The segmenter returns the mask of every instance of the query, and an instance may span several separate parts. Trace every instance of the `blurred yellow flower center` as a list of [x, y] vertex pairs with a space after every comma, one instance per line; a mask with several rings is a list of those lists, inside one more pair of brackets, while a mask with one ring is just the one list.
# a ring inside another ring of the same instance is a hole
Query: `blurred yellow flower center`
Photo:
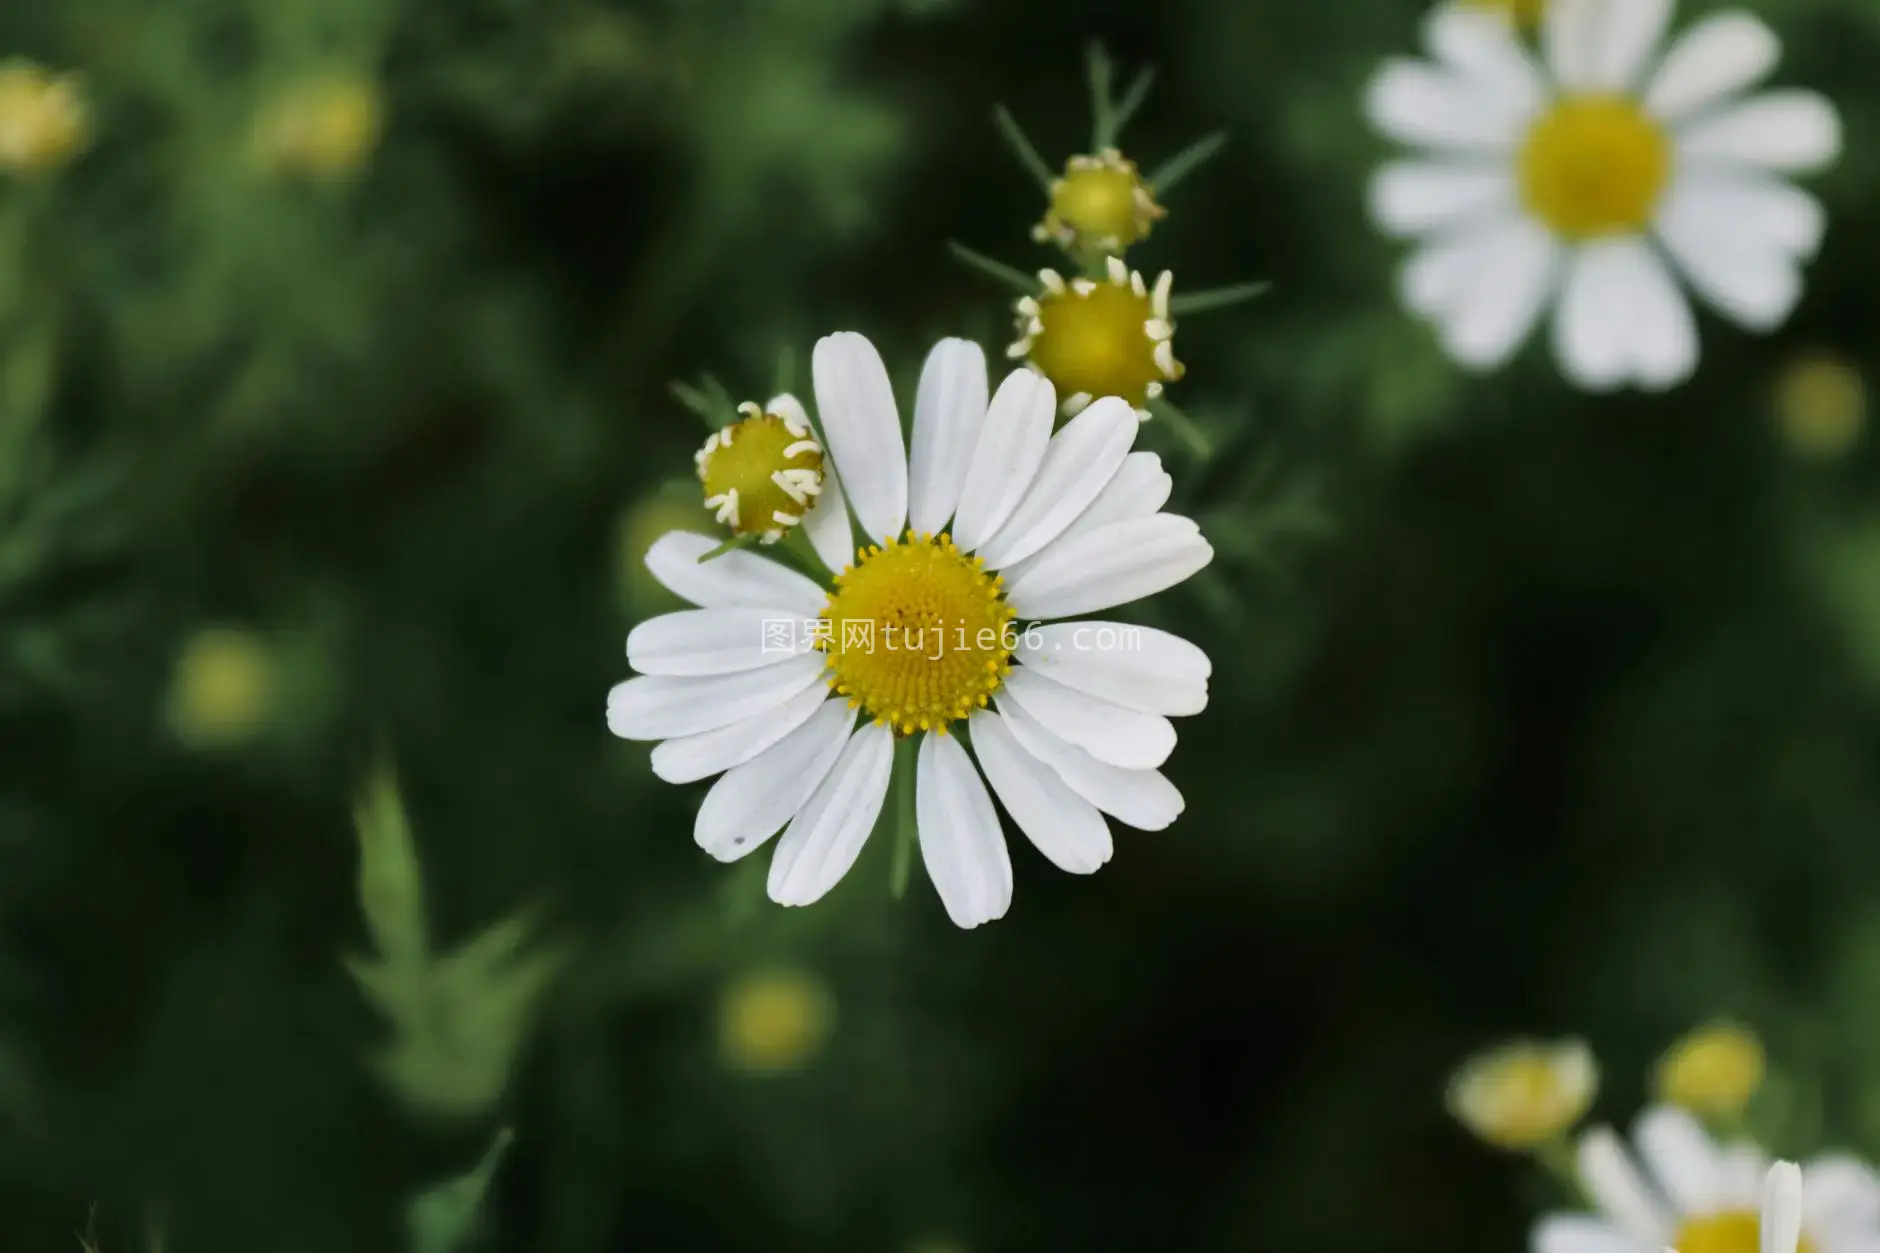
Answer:
[[1531, 127], [1520, 157], [1520, 180], [1528, 208], [1563, 238], [1579, 240], [1637, 232], [1648, 225], [1669, 179], [1672, 149], [1664, 130], [1630, 98], [1610, 95], [1582, 95], [1562, 98]]
[[[1725, 1212], [1687, 1219], [1678, 1230], [1669, 1246], [1679, 1253], [1760, 1253], [1760, 1215], [1755, 1210]], [[1795, 1253], [1814, 1253], [1814, 1247], [1808, 1236], [1802, 1235]]]
[[1677, 1043], [1660, 1062], [1656, 1083], [1663, 1099], [1698, 1113], [1716, 1116], [1731, 1116], [1742, 1111], [1761, 1084], [1766, 1063], [1761, 1041], [1743, 1028], [1726, 1024], [1700, 1029]]
[[1119, 396], [1139, 409], [1161, 393], [1164, 381], [1180, 379], [1184, 368], [1173, 358], [1173, 322], [1169, 319], [1167, 274], [1151, 293], [1140, 279], [1112, 258], [1109, 281], [1082, 279], [1066, 284], [1050, 271], [1044, 273], [1045, 291], [1019, 302], [1021, 338], [1013, 347], [1013, 356], [1024, 356], [1051, 381], [1071, 412], [1097, 398]]
[[377, 144], [383, 121], [383, 107], [378, 87], [369, 81], [348, 77], [336, 77], [299, 85], [280, 96], [262, 114], [256, 123], [255, 142], [257, 154], [263, 165], [287, 173], [318, 179], [338, 179], [357, 170]]
[[1065, 246], [1117, 250], [1125, 249], [1147, 236], [1154, 222], [1165, 215], [1135, 165], [1113, 149], [1096, 156], [1071, 157], [1063, 176], [1052, 184], [1049, 212], [1035, 234], [1041, 239], [1055, 239]]
[[1507, 13], [1523, 26], [1535, 27], [1539, 25], [1544, 14], [1546, 0], [1471, 0], [1473, 7]]
[[736, 1069], [754, 1073], [771, 1073], [797, 1069], [819, 1049], [830, 1031], [833, 1007], [829, 996], [821, 984], [802, 972], [783, 970], [747, 976], [730, 987], [722, 998], [719, 1014], [720, 1043], [726, 1062]]
[[1854, 365], [1834, 356], [1812, 355], [1791, 364], [1782, 375], [1776, 391], [1775, 408], [1781, 431], [1793, 451], [1806, 457], [1833, 458], [1848, 452], [1859, 440], [1866, 417], [1866, 386], [1862, 375]]
[[236, 744], [252, 736], [268, 718], [273, 688], [273, 663], [268, 649], [258, 636], [242, 630], [216, 628], [199, 631], [187, 644], [177, 662], [170, 706], [171, 723], [181, 740], [203, 747]]
[[824, 452], [807, 427], [786, 416], [762, 412], [757, 406], [748, 404], [740, 408], [747, 417], [711, 436], [696, 458], [707, 506], [715, 511], [718, 521], [740, 534], [755, 533], [772, 543], [801, 520], [822, 488]]
[[876, 721], [907, 735], [919, 730], [941, 729], [987, 704], [1011, 668], [1008, 626], [1016, 612], [1004, 601], [1002, 580], [984, 569], [983, 559], [964, 555], [948, 535], [913, 535], [861, 551], [857, 563], [840, 574], [821, 618], [828, 624], [818, 645], [827, 652], [831, 687]]
[[0, 168], [36, 173], [63, 164], [84, 147], [89, 135], [89, 114], [73, 80], [54, 76], [35, 64], [17, 61], [0, 65]]

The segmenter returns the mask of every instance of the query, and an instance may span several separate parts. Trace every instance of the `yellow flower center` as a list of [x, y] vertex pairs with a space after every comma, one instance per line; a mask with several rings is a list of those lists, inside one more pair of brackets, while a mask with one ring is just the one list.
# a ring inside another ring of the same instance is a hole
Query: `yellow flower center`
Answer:
[[1742, 1111], [1761, 1084], [1765, 1066], [1764, 1050], [1759, 1040], [1747, 1030], [1729, 1023], [1702, 1028], [1676, 1043], [1660, 1062], [1656, 1082], [1663, 1099], [1701, 1114], [1728, 1117]]
[[1045, 291], [1018, 302], [1022, 338], [1013, 346], [1013, 356], [1024, 356], [1053, 383], [1060, 398], [1073, 411], [1097, 398], [1119, 396], [1139, 409], [1161, 393], [1164, 382], [1180, 379], [1184, 370], [1173, 354], [1173, 324], [1169, 317], [1167, 274], [1151, 293], [1137, 275], [1112, 258], [1109, 282], [1082, 279], [1066, 284], [1049, 270], [1042, 275]]
[[1165, 215], [1135, 165], [1113, 149], [1098, 156], [1075, 156], [1067, 164], [1065, 174], [1053, 183], [1048, 215], [1035, 233], [1040, 239], [1055, 239], [1067, 248], [1122, 250], [1147, 237], [1154, 222]]
[[778, 970], [748, 975], [727, 989], [721, 1000], [719, 1012], [720, 1047], [725, 1061], [735, 1069], [758, 1075], [796, 1070], [817, 1053], [830, 1032], [835, 1008], [825, 986], [806, 973], [794, 970]]
[[1473, 7], [1506, 13], [1521, 25], [1531, 28], [1540, 26], [1547, 0], [1471, 0]]
[[383, 105], [378, 87], [369, 81], [344, 76], [304, 83], [276, 99], [256, 122], [255, 148], [262, 165], [287, 173], [318, 179], [338, 179], [356, 171], [376, 146], [383, 123]]
[[1525, 1148], [1545, 1141], [1557, 1135], [1577, 1117], [1585, 1102], [1585, 1094], [1567, 1090], [1559, 1066], [1550, 1054], [1513, 1054], [1478, 1076], [1473, 1105], [1477, 1134], [1492, 1144], [1506, 1148]]
[[819, 645], [827, 654], [830, 687], [875, 720], [904, 734], [939, 729], [986, 705], [1011, 668], [1013, 610], [1004, 600], [1002, 579], [985, 570], [982, 558], [964, 555], [948, 535], [910, 534], [906, 538], [861, 551], [855, 564], [839, 574], [821, 621]]
[[1563, 238], [1578, 240], [1638, 232], [1649, 223], [1668, 181], [1673, 151], [1664, 130], [1629, 97], [1582, 94], [1561, 99], [1532, 126], [1520, 157], [1520, 178], [1525, 200], [1531, 211]]
[[[1760, 1246], [1760, 1217], [1757, 1211], [1741, 1209], [1686, 1219], [1669, 1245], [1680, 1253], [1758, 1253]], [[1797, 1253], [1814, 1253], [1814, 1245], [1804, 1234], [1797, 1245]]]
[[29, 172], [43, 171], [64, 163], [85, 146], [89, 135], [89, 117], [83, 100], [72, 79], [56, 77], [35, 64], [13, 61], [0, 67], [0, 167]]
[[787, 417], [764, 412], [748, 403], [739, 409], [747, 417], [711, 436], [696, 458], [707, 506], [715, 510], [718, 521], [740, 534], [753, 533], [772, 543], [801, 520], [822, 486], [823, 451], [807, 427]]

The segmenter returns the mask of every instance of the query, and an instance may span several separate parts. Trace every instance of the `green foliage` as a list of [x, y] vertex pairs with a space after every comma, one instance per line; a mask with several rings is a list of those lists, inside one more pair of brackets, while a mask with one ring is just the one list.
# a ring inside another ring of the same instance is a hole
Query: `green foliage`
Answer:
[[499, 1132], [480, 1162], [468, 1173], [425, 1190], [412, 1200], [407, 1217], [411, 1238], [410, 1253], [461, 1253], [471, 1242], [485, 1196], [513, 1141], [513, 1133], [506, 1128]]

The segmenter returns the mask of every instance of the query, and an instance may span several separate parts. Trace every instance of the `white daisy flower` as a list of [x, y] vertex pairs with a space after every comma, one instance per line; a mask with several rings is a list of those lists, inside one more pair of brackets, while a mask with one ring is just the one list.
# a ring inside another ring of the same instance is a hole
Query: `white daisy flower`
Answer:
[[[865, 337], [845, 332], [819, 342], [812, 365], [825, 460], [822, 486], [801, 526], [834, 577], [821, 583], [747, 550], [700, 562], [716, 541], [683, 531], [663, 535], [646, 557], [654, 577], [697, 608], [652, 619], [630, 633], [628, 659], [638, 674], [609, 693], [609, 727], [622, 738], [662, 741], [652, 754], [655, 773], [675, 784], [722, 773], [699, 809], [695, 840], [722, 861], [744, 857], [784, 829], [769, 869], [769, 896], [782, 905], [806, 905], [823, 897], [855, 862], [886, 801], [897, 755], [914, 771], [914, 810], [922, 858], [951, 919], [966, 928], [1004, 916], [1012, 894], [1012, 870], [992, 795], [1050, 862], [1071, 873], [1094, 873], [1113, 853], [1106, 815], [1139, 830], [1165, 829], [1183, 809], [1182, 796], [1159, 771], [1177, 739], [1170, 718], [1203, 710], [1212, 666], [1198, 647], [1163, 631], [1103, 622], [1066, 621], [1164, 591], [1206, 567], [1213, 553], [1194, 521], [1162, 512], [1172, 484], [1155, 454], [1131, 451], [1139, 422], [1125, 399], [1097, 400], [1053, 435], [1056, 389], [1032, 370], [1015, 370], [990, 398], [984, 353], [967, 341], [943, 340], [929, 355], [918, 388], [909, 456], [884, 363]], [[808, 422], [798, 402], [779, 396], [767, 410]], [[850, 510], [871, 542], [855, 549]]]
[[1578, 1154], [1579, 1179], [1598, 1211], [1590, 1214], [1554, 1214], [1543, 1219], [1534, 1230], [1531, 1253], [1658, 1253], [1667, 1247], [1681, 1253], [1868, 1253], [1880, 1244], [1880, 1179], [1868, 1165], [1845, 1155], [1820, 1158], [1802, 1168], [1772, 1169], [1769, 1157], [1753, 1143], [1718, 1145], [1692, 1115], [1670, 1106], [1653, 1106], [1641, 1116], [1633, 1136], [1642, 1169], [1611, 1129], [1600, 1128], [1581, 1138]]
[[1542, 22], [1543, 65], [1535, 64], [1508, 18], [1471, 4], [1434, 11], [1424, 32], [1433, 60], [1389, 62], [1368, 88], [1368, 113], [1385, 135], [1428, 151], [1382, 169], [1371, 187], [1372, 213], [1386, 230], [1421, 242], [1402, 274], [1402, 298], [1410, 309], [1434, 323], [1448, 352], [1469, 368], [1490, 369], [1511, 358], [1551, 303], [1555, 352], [1570, 381], [1589, 389], [1670, 387], [1691, 376], [1698, 360], [1696, 320], [1672, 273], [1722, 314], [1750, 330], [1770, 330], [1786, 320], [1801, 294], [1800, 265], [1815, 254], [1825, 229], [1821, 205], [1782, 177], [1821, 169], [1839, 153], [1840, 127], [1835, 109], [1818, 94], [1793, 89], [1744, 95], [1770, 72], [1780, 55], [1776, 38], [1761, 21], [1742, 11], [1720, 12], [1697, 23], [1658, 58], [1674, 0], [1549, 0]]

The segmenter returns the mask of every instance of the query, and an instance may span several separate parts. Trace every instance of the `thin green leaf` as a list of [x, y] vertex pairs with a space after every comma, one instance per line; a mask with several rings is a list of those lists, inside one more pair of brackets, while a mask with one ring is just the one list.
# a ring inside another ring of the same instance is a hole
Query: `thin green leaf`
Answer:
[[469, 1173], [421, 1192], [411, 1201], [407, 1213], [413, 1253], [454, 1253], [463, 1246], [475, 1229], [478, 1213], [495, 1175], [514, 1140], [513, 1131], [503, 1127], [477, 1165]]
[[1176, 318], [1218, 310], [1257, 300], [1271, 289], [1271, 282], [1257, 281], [1198, 291], [1172, 297], [1170, 301], [1170, 314]]
[[1111, 120], [1110, 146], [1115, 146], [1124, 130], [1145, 101], [1154, 85], [1156, 73], [1153, 67], [1146, 67], [1138, 73], [1117, 105]]
[[730, 552], [751, 546], [757, 540], [754, 535], [747, 533], [730, 537], [716, 547], [697, 558], [699, 564], [707, 563]]
[[959, 243], [950, 241], [947, 247], [952, 256], [966, 265], [1024, 295], [1035, 295], [1040, 287], [1036, 278]]
[[357, 803], [355, 817], [360, 854], [358, 889], [362, 911], [378, 950], [389, 963], [399, 965], [423, 963], [427, 949], [421, 866], [394, 776], [388, 764], [376, 765]]
[[714, 406], [713, 399], [700, 389], [682, 382], [674, 381], [669, 389], [681, 405], [698, 415], [709, 429], [715, 432], [728, 424], [724, 414]]
[[1219, 152], [1229, 139], [1228, 132], [1217, 131], [1194, 142], [1166, 162], [1150, 176], [1149, 184], [1156, 193], [1164, 196]]
[[1001, 105], [994, 109], [994, 120], [1001, 134], [1043, 191], [1048, 194], [1056, 178], [1011, 114]]
[[1100, 42], [1093, 41], [1086, 50], [1086, 74], [1093, 116], [1093, 131], [1092, 152], [1099, 152], [1112, 145], [1116, 129], [1114, 120], [1115, 110], [1112, 94], [1113, 64]]
[[1212, 457], [1212, 442], [1196, 422], [1179, 407], [1165, 397], [1159, 397], [1149, 402], [1149, 407], [1153, 415], [1167, 426], [1198, 460], [1206, 461]]

